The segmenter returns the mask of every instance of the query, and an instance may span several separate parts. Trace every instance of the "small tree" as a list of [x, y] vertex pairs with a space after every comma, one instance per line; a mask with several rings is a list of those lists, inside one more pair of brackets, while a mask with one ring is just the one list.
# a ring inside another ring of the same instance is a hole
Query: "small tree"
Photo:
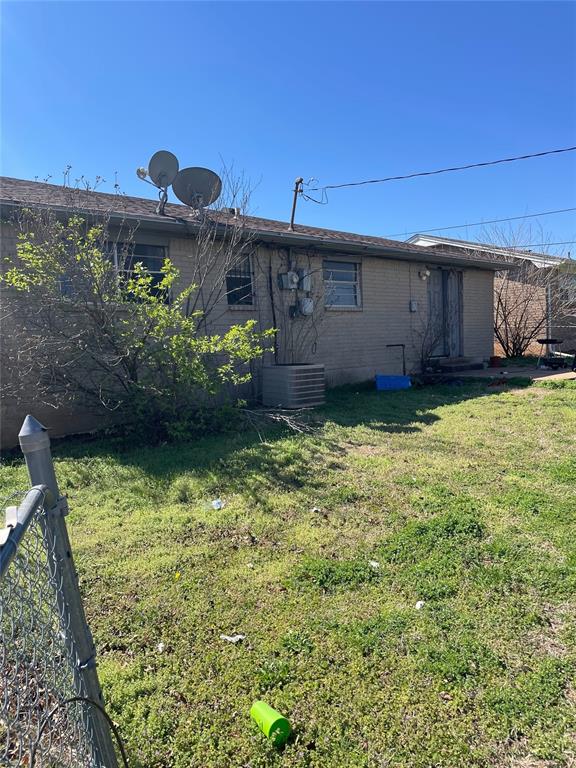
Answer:
[[[496, 273], [494, 284], [494, 330], [496, 338], [507, 357], [523, 356], [538, 338], [548, 336], [558, 323], [572, 318], [572, 323], [576, 331], [576, 265], [569, 258], [558, 261], [552, 258], [547, 262], [535, 264], [529, 257], [524, 245], [531, 243], [544, 243], [548, 240], [541, 229], [530, 226], [520, 226], [510, 230], [492, 229], [481, 238], [505, 252], [494, 255], [496, 259], [509, 261], [510, 269]], [[546, 245], [541, 245], [538, 255], [545, 255]]]
[[412, 335], [413, 343], [419, 358], [420, 373], [424, 375], [434, 366], [431, 363], [433, 354], [436, 349], [443, 338], [444, 334], [443, 325], [436, 316], [435, 318], [428, 307], [426, 312], [419, 317], [417, 328], [413, 330]]
[[549, 319], [549, 275], [536, 269], [530, 262], [523, 262], [519, 264], [515, 263], [509, 270], [498, 273], [495, 277], [494, 302], [494, 328], [495, 336], [507, 357], [518, 357], [524, 355], [535, 340], [542, 336], [546, 336]]
[[[16, 262], [10, 263], [1, 281], [11, 294], [4, 302], [4, 324], [14, 330], [4, 347], [4, 394], [20, 400], [33, 383], [38, 400], [55, 407], [74, 401], [104, 412], [114, 412], [163, 438], [212, 426], [217, 415], [214, 397], [230, 386], [250, 381], [250, 363], [263, 354], [274, 331], [259, 331], [254, 320], [233, 326], [224, 333], [210, 333], [208, 321], [225, 289], [225, 273], [243, 255], [249, 237], [244, 238], [240, 226], [230, 225], [226, 216], [215, 219], [205, 213], [195, 226], [193, 279], [182, 285], [179, 271], [169, 259], [164, 260], [161, 277], [152, 274], [133, 256], [134, 228], [124, 222], [118, 227], [111, 227], [111, 212], [77, 212], [64, 219], [48, 208], [22, 210], [15, 221], [18, 231]], [[110, 256], [112, 244], [121, 260], [114, 262]]]
[[461, 321], [454, 302], [438, 307], [432, 304], [430, 292], [427, 291], [425, 306], [422, 312], [417, 316], [416, 327], [412, 327], [411, 335], [413, 347], [418, 356], [421, 375], [425, 374], [436, 367], [434, 361], [435, 355], [442, 357], [447, 353], [444, 347], [453, 327]]

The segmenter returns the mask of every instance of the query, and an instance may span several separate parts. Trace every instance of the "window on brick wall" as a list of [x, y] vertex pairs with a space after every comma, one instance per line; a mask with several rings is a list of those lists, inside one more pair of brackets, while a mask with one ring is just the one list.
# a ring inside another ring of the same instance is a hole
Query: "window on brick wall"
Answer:
[[250, 257], [246, 256], [233, 267], [226, 275], [226, 290], [227, 302], [229, 306], [252, 306], [254, 302], [254, 295]]
[[335, 261], [324, 261], [323, 268], [325, 303], [326, 307], [356, 308], [361, 306], [361, 300], [359, 278], [359, 264], [355, 262]]
[[[164, 276], [163, 265], [166, 258], [166, 246], [138, 243], [125, 243], [110, 244], [109, 253], [119, 275], [128, 280], [132, 275], [136, 264], [140, 263], [148, 272], [152, 279], [152, 287], [159, 291], [158, 286]], [[167, 302], [170, 297], [166, 296]]]
[[115, 266], [119, 274], [123, 274], [129, 276], [133, 273], [134, 267], [138, 262], [144, 266], [152, 277], [153, 285], [157, 285], [163, 278], [163, 264], [166, 257], [166, 247], [158, 245], [150, 245], [139, 243], [128, 244], [118, 243], [113, 246], [113, 257]]

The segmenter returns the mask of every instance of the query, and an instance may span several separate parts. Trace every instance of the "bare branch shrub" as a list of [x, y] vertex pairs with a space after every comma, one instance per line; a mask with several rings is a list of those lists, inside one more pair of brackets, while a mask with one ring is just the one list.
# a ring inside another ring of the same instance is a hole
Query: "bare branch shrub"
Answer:
[[[144, 424], [160, 436], [194, 428], [210, 428], [215, 411], [213, 395], [250, 379], [250, 363], [263, 355], [272, 332], [259, 332], [253, 319], [216, 334], [212, 325], [226, 309], [226, 275], [249, 251], [252, 242], [239, 207], [248, 205], [249, 189], [243, 180], [224, 174], [227, 197], [237, 204], [217, 211], [205, 210], [186, 217], [187, 248], [193, 247], [181, 272], [166, 258], [160, 274], [152, 274], [133, 253], [137, 224], [122, 216], [123, 196], [93, 196], [89, 190], [65, 188], [65, 204], [58, 207], [19, 208], [11, 223], [17, 230], [17, 254], [3, 273], [3, 326], [12, 329], [3, 350], [4, 396], [17, 402], [29, 395], [31, 383], [36, 401], [56, 407], [77, 402], [103, 413], [116, 412]], [[173, 206], [168, 210], [178, 217], [182, 213]]]
[[[316, 352], [322, 323], [326, 315], [324, 303], [322, 259], [312, 251], [295, 252], [287, 248], [280, 251], [281, 260], [280, 273], [296, 270], [304, 270], [308, 272], [311, 283], [311, 291], [304, 291], [301, 284], [296, 290], [279, 290], [277, 285], [273, 285], [270, 299], [273, 302], [279, 341], [277, 359], [278, 364], [295, 364], [308, 363]], [[300, 311], [300, 301], [304, 297], [313, 301], [313, 309], [310, 315], [303, 315]], [[273, 282], [278, 278], [274, 274]]]
[[563, 329], [576, 334], [576, 264], [570, 259], [548, 256], [546, 246], [542, 246], [533, 255], [522, 246], [527, 243], [538, 243], [553, 242], [553, 237], [531, 224], [503, 229], [494, 228], [484, 233], [481, 239], [499, 249], [499, 253], [493, 255], [496, 259], [508, 262], [511, 268], [496, 273], [494, 284], [494, 329], [496, 338], [507, 358], [525, 355], [537, 339], [560, 333], [560, 339], [564, 336]]

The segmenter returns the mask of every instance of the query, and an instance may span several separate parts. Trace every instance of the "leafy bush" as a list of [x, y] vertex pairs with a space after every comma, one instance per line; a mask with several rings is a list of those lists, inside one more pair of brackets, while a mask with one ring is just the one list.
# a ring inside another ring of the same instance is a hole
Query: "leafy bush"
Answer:
[[234, 424], [230, 399], [225, 394], [232, 387], [251, 381], [250, 363], [263, 355], [274, 331], [258, 331], [255, 319], [236, 325], [221, 333], [210, 333], [206, 308], [197, 307], [198, 285], [181, 283], [179, 270], [166, 258], [160, 276], [154, 275], [131, 253], [129, 232], [122, 237], [123, 263], [115, 263], [110, 255], [112, 236], [105, 220], [94, 224], [78, 214], [63, 222], [49, 211], [31, 211], [22, 213], [17, 245], [17, 261], [10, 264], [1, 282], [11, 290], [21, 322], [15, 342], [5, 355], [9, 395], [18, 397], [22, 369], [27, 369], [26, 383], [34, 382], [38, 398], [55, 406], [79, 402], [101, 411], [103, 415], [115, 414], [115, 422], [128, 423], [142, 439], [166, 440], [181, 439], [193, 434], [219, 431]]

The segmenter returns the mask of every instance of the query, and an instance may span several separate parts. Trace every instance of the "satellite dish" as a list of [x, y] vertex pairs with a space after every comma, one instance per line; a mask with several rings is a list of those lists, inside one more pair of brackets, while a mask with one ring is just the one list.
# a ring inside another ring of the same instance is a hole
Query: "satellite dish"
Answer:
[[182, 203], [196, 209], [205, 207], [217, 200], [222, 190], [222, 182], [219, 176], [209, 169], [198, 167], [190, 167], [180, 171], [172, 183], [174, 193]]
[[162, 150], [155, 153], [150, 160], [148, 168], [148, 174], [155, 185], [161, 188], [165, 188], [172, 184], [178, 173], [179, 168], [179, 164], [175, 155], [168, 151]]

